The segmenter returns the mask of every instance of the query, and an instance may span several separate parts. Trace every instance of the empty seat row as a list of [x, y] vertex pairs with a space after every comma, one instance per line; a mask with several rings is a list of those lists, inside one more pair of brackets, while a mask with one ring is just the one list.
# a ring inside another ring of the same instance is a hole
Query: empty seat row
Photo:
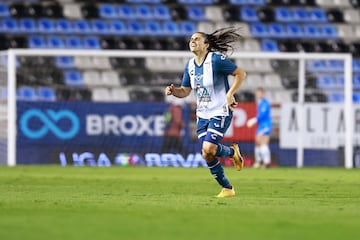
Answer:
[[185, 22], [164, 21], [166, 22], [158, 21], [126, 21], [114, 20], [110, 21], [100, 20], [75, 20], [73, 21], [65, 19], [60, 19], [54, 20], [46, 18], [37, 20], [29, 18], [21, 19], [17, 20], [17, 19], [8, 18], [0, 20], [0, 33], [27, 34], [41, 33], [44, 34], [76, 34], [81, 35], [86, 34], [109, 35], [168, 35], [179, 36], [183, 35], [188, 36], [197, 30], [195, 23], [186, 21]]
[[253, 73], [249, 73], [242, 87], [242, 89], [255, 89], [258, 87], [265, 87], [265, 88], [270, 90], [274, 89], [279, 90], [284, 89], [284, 86], [282, 84], [280, 75], [279, 75], [275, 73], [257, 74]]
[[61, 69], [71, 69], [75, 68], [82, 69], [95, 69], [108, 70], [112, 68], [109, 57], [101, 57], [79, 56], [56, 56], [54, 62], [56, 67], [60, 68]]
[[[344, 93], [340, 92], [330, 92], [332, 93], [328, 93], [327, 96], [328, 102], [339, 103], [343, 103], [345, 98], [344, 95]], [[354, 92], [352, 96], [353, 103], [360, 103], [360, 93], [358, 92]]]
[[280, 8], [275, 8], [275, 20], [281, 22], [310, 22], [314, 23], [319, 22], [326, 22], [328, 21], [326, 12], [324, 9], [320, 8], [296, 8], [278, 7]]
[[266, 4], [266, 0], [229, 0], [230, 5], [231, 4], [240, 6], [245, 5], [245, 6], [247, 5], [262, 6]]
[[[339, 75], [333, 75], [325, 74], [323, 75], [319, 75], [317, 78], [317, 86], [318, 88], [327, 89], [335, 89], [339, 88], [343, 89], [345, 84], [344, 83], [344, 76], [343, 74]], [[356, 89], [360, 89], [360, 75], [355, 75], [354, 74], [352, 84], [353, 82], [353, 89], [358, 90]]]
[[56, 94], [54, 89], [50, 87], [41, 87], [35, 88], [28, 86], [23, 86], [19, 88], [18, 87], [16, 94], [17, 99], [20, 100], [28, 100], [33, 101], [37, 100], [44, 101], [55, 101], [56, 99]]
[[10, 17], [10, 16], [18, 18], [21, 17], [32, 17], [36, 18], [41, 17], [63, 17], [63, 8], [60, 4], [53, 2], [55, 3], [40, 4], [40, 0], [32, 0], [28, 1], [24, 4], [25, 1], [21, 0], [14, 0], [10, 1], [6, 0], [0, 3], [0, 17]]
[[122, 4], [118, 5], [110, 4], [100, 4], [99, 6], [98, 13], [101, 18], [110, 19], [143, 19], [147, 20], [151, 19], [164, 20], [170, 20], [171, 16], [169, 7], [165, 5], [157, 5], [151, 6], [142, 4], [134, 5]]
[[114, 71], [99, 71], [89, 70], [83, 72], [83, 79], [85, 84], [90, 87], [99, 86], [105, 86], [103, 87], [110, 86], [108, 87], [114, 86], [112, 87], [120, 86], [120, 81], [118, 72]]
[[[309, 72], [315, 73], [324, 72], [343, 72], [344, 70], [344, 62], [340, 60], [310, 60], [306, 61], [306, 70]], [[357, 60], [355, 60], [356, 65], [357, 64]]]
[[71, 36], [62, 37], [56, 36], [50, 36], [46, 37], [35, 35], [34, 36], [30, 36], [28, 39], [28, 47], [31, 48], [55, 48], [62, 49], [66, 48], [75, 49], [100, 49], [101, 47], [99, 38], [95, 36], [89, 36], [82, 38], [83, 37]]
[[[317, 60], [313, 61], [309, 61], [309, 63], [307, 66], [307, 70], [314, 72], [333, 71], [337, 72], [340, 71], [344, 71], [344, 62], [340, 60]], [[354, 58], [352, 62], [353, 73], [359, 73], [360, 71], [360, 59]]]
[[315, 41], [304, 39], [305, 40], [287, 39], [282, 39], [277, 41], [278, 43], [279, 50], [283, 52], [297, 52], [302, 51], [306, 52], [329, 53], [347, 53], [351, 52], [354, 57], [359, 57], [360, 53], [360, 43], [357, 42], [356, 39], [353, 39], [353, 42], [347, 42], [339, 41], [338, 39], [334, 40], [330, 40], [324, 39], [320, 41]]
[[250, 27], [250, 32], [253, 37], [265, 38], [269, 37], [274, 38], [289, 38], [312, 39], [334, 39], [338, 38], [337, 29], [334, 25], [328, 24], [321, 24], [317, 25], [311, 24], [301, 24], [291, 23], [287, 24], [273, 23], [269, 24], [257, 23], [253, 23]]
[[162, 89], [153, 89], [149, 88], [140, 90], [131, 88], [105, 88], [101, 87], [99, 88], [94, 88], [92, 91], [92, 100], [95, 101], [105, 101], [103, 102], [114, 101], [125, 102], [129, 101], [136, 102], [164, 102], [164, 94]]

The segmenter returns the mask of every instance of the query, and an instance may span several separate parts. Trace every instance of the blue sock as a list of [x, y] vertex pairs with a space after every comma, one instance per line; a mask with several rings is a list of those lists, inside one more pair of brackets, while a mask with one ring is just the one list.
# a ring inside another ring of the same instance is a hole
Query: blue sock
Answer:
[[218, 143], [217, 151], [216, 152], [215, 156], [222, 157], [226, 157], [233, 156], [234, 154], [234, 150], [228, 146]]
[[216, 159], [212, 161], [207, 163], [211, 173], [217, 182], [224, 188], [232, 189], [232, 185], [231, 187], [229, 180], [226, 177], [224, 173], [224, 170], [220, 162]]

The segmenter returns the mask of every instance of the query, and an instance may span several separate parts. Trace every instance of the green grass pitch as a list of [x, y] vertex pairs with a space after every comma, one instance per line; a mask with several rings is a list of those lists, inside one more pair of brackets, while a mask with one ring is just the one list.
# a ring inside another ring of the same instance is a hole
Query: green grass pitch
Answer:
[[53, 240], [74, 239], [78, 240], [107, 239], [131, 240], [136, 239], [162, 239], [166, 240], [181, 239], [209, 240], [214, 239], [292, 239], [360, 239], [360, 170], [320, 168], [307, 168], [303, 169], [281, 168], [261, 170], [247, 169], [239, 172], [227, 167], [226, 172], [237, 192], [237, 197], [229, 199], [218, 199], [214, 197], [220, 189], [206, 168], [190, 169], [130, 167], [93, 168], [87, 167], [83, 168], [50, 166], [22, 166], [14, 168], [0, 167], [0, 240], [20, 239]]

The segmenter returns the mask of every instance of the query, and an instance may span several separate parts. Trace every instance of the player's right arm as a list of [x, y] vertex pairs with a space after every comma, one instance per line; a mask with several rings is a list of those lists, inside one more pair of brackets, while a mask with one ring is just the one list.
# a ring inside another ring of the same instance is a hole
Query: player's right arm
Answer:
[[181, 98], [187, 97], [190, 93], [192, 88], [183, 86], [179, 87], [175, 87], [172, 83], [171, 85], [167, 86], [165, 90], [165, 94], [168, 95], [172, 95], [176, 97]]
[[184, 73], [181, 86], [180, 87], [176, 87], [172, 84], [166, 87], [165, 90], [165, 94], [168, 95], [172, 95], [176, 97], [181, 98], [187, 97], [190, 93], [192, 89], [191, 89], [189, 72], [188, 71], [188, 63], [187, 63], [184, 70]]

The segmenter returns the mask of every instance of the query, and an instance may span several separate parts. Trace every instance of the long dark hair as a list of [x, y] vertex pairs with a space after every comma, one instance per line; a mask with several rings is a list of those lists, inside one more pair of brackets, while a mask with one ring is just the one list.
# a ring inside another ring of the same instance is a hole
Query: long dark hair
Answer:
[[224, 28], [218, 29], [212, 33], [208, 34], [203, 32], [198, 32], [203, 35], [205, 39], [205, 43], [209, 43], [208, 51], [215, 52], [219, 52], [225, 54], [229, 53], [230, 51], [230, 55], [234, 50], [234, 44], [238, 43], [243, 40], [243, 36], [237, 32], [242, 29], [232, 27], [226, 27], [228, 28]]

